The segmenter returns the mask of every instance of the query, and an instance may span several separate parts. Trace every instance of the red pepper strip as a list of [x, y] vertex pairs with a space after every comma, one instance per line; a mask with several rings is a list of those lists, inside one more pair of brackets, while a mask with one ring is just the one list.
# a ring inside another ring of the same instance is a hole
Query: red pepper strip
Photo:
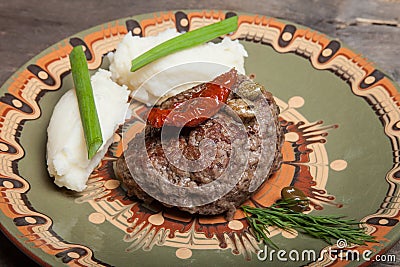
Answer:
[[188, 100], [182, 103], [177, 104], [173, 109], [166, 109], [152, 108], [148, 116], [147, 121], [152, 127], [161, 128], [163, 125], [181, 127], [195, 127], [206, 120], [215, 115], [227, 100], [231, 90], [231, 88], [235, 83], [237, 79], [237, 72], [234, 68], [229, 71], [217, 77], [212, 81], [205, 84], [205, 89], [195, 94]]

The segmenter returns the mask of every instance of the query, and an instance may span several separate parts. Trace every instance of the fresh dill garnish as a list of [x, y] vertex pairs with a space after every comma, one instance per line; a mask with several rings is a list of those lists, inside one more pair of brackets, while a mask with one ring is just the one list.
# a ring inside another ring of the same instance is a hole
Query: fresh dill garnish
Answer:
[[245, 214], [246, 218], [258, 241], [262, 240], [268, 245], [278, 248], [267, 235], [269, 226], [274, 226], [289, 232], [297, 231], [308, 235], [315, 238], [323, 240], [329, 244], [333, 244], [332, 240], [344, 239], [350, 244], [364, 245], [368, 242], [377, 242], [374, 237], [365, 233], [365, 229], [359, 225], [363, 223], [350, 219], [346, 219], [342, 216], [328, 215], [322, 215], [318, 216], [295, 211], [290, 208], [293, 204], [293, 201], [287, 200], [282, 200], [271, 206], [264, 208], [245, 206], [241, 207]]

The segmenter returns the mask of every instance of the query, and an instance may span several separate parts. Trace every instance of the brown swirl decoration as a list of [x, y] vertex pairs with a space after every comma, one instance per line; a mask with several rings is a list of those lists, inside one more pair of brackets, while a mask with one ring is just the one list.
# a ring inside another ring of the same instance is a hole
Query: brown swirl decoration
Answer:
[[[40, 97], [61, 87], [63, 77], [70, 72], [68, 55], [74, 45], [82, 45], [86, 47], [86, 55], [91, 69], [97, 69], [101, 64], [103, 55], [113, 50], [126, 33], [138, 36], [152, 36], [168, 28], [175, 28], [179, 31], [192, 30], [234, 15], [233, 12], [210, 11], [188, 12], [179, 11], [158, 14], [151, 18], [138, 21], [133, 18], [113, 22], [97, 27], [83, 37], [74, 37], [59, 43], [50, 48], [47, 53], [14, 75], [5, 86], [5, 92], [0, 98], [0, 152], [2, 160], [0, 171], [0, 210], [12, 221], [25, 240], [68, 265], [87, 266], [108, 266], [95, 258], [91, 249], [81, 245], [67, 243], [53, 231], [51, 218], [33, 209], [25, 193], [29, 190], [29, 182], [18, 173], [18, 162], [24, 155], [24, 149], [18, 141], [23, 129], [24, 121], [37, 119], [41, 114], [39, 103]], [[308, 59], [314, 68], [321, 70], [330, 70], [349, 84], [353, 93], [365, 99], [381, 120], [385, 133], [392, 142], [394, 166], [387, 174], [386, 179], [389, 185], [388, 193], [377, 212], [363, 218], [368, 224], [369, 232], [382, 241], [397, 223], [400, 217], [398, 197], [400, 176], [399, 155], [399, 131], [400, 127], [399, 94], [393, 82], [363, 57], [342, 46], [338, 41], [332, 40], [317, 32], [269, 17], [254, 15], [239, 15], [239, 29], [231, 37], [235, 39], [254, 42], [271, 46], [279, 53], [295, 53]], [[155, 225], [159, 222], [158, 211], [147, 214], [146, 220], [152, 220]], [[252, 247], [250, 253], [254, 253], [257, 246], [250, 234], [246, 236]], [[374, 243], [360, 249], [371, 249], [378, 252], [383, 249]], [[132, 205], [121, 213], [128, 219], [132, 216]], [[104, 191], [96, 191], [107, 197], [116, 188], [112, 186]], [[325, 266], [345, 263], [343, 262], [332, 262], [323, 258]], [[186, 229], [190, 235], [195, 235], [194, 229]], [[236, 229], [239, 225], [231, 225], [231, 229]], [[91, 183], [100, 178], [92, 177]], [[176, 214], [168, 214], [172, 218], [176, 218]], [[154, 243], [145, 245], [150, 249]], [[316, 262], [309, 265], [318, 265], [322, 262]], [[122, 202], [112, 202], [115, 206]], [[98, 211], [102, 209], [98, 206], [94, 207]], [[212, 223], [207, 220], [199, 223]], [[90, 199], [81, 199], [82, 203]], [[283, 171], [292, 172], [291, 168]], [[128, 232], [136, 229], [127, 229]], [[168, 233], [162, 233], [164, 237]]]

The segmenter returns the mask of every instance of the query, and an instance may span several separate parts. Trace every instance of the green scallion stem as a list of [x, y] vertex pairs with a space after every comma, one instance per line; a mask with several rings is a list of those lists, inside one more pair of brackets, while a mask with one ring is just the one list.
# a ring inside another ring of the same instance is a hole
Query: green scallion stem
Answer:
[[178, 51], [188, 48], [193, 47], [212, 40], [220, 36], [236, 31], [238, 24], [238, 17], [234, 16], [224, 20], [185, 33], [164, 42], [160, 44], [134, 59], [132, 61], [131, 71], [133, 72], [150, 63], [158, 59]]
[[71, 66], [71, 70], [76, 92], [79, 107], [80, 115], [84, 133], [88, 154], [88, 159], [91, 159], [96, 153], [102, 144], [103, 142], [101, 130], [94, 99], [93, 92], [90, 80], [90, 75], [85, 55], [82, 46], [75, 46], [69, 56]]

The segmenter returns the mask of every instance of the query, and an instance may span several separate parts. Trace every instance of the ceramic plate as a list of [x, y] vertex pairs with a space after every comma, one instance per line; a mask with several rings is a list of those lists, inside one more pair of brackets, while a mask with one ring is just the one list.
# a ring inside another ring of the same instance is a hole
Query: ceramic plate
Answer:
[[[118, 20], [86, 30], [60, 42], [42, 52], [17, 71], [1, 88], [0, 105], [1, 124], [0, 133], [0, 210], [1, 228], [14, 243], [39, 263], [51, 265], [108, 266], [152, 266], [156, 263], [168, 266], [251, 266], [265, 266], [266, 261], [274, 261], [275, 266], [309, 265], [316, 266], [358, 265], [370, 263], [399, 239], [399, 216], [398, 206], [400, 170], [398, 166], [400, 126], [399, 94], [397, 85], [371, 62], [339, 42], [313, 30], [285, 21], [259, 15], [239, 14], [239, 28], [232, 38], [239, 39], [249, 53], [245, 63], [247, 73], [266, 86], [274, 95], [281, 110], [281, 119], [286, 139], [283, 148], [283, 165], [246, 204], [251, 205], [269, 206], [278, 198], [282, 187], [292, 185], [301, 188], [311, 200], [311, 212], [317, 214], [340, 214], [366, 222], [368, 234], [375, 236], [379, 243], [370, 243], [366, 246], [352, 246], [343, 240], [331, 245], [296, 232], [290, 233], [270, 228], [272, 240], [285, 252], [272, 254], [254, 239], [242, 212], [238, 211], [233, 220], [228, 222], [221, 216], [207, 217], [190, 215], [128, 199], [113, 172], [113, 164], [122, 151], [118, 132], [106, 156], [90, 177], [87, 190], [79, 194], [55, 187], [47, 172], [45, 156], [47, 126], [56, 102], [72, 85], [68, 55], [74, 45], [84, 45], [90, 69], [94, 70], [107, 64], [104, 55], [113, 50], [126, 33], [144, 37], [154, 35], [170, 27], [180, 31], [194, 29], [235, 14], [231, 12], [192, 11], [140, 15]], [[131, 122], [132, 135], [143, 127], [139, 120]], [[137, 112], [143, 107], [138, 104], [131, 107]]]

